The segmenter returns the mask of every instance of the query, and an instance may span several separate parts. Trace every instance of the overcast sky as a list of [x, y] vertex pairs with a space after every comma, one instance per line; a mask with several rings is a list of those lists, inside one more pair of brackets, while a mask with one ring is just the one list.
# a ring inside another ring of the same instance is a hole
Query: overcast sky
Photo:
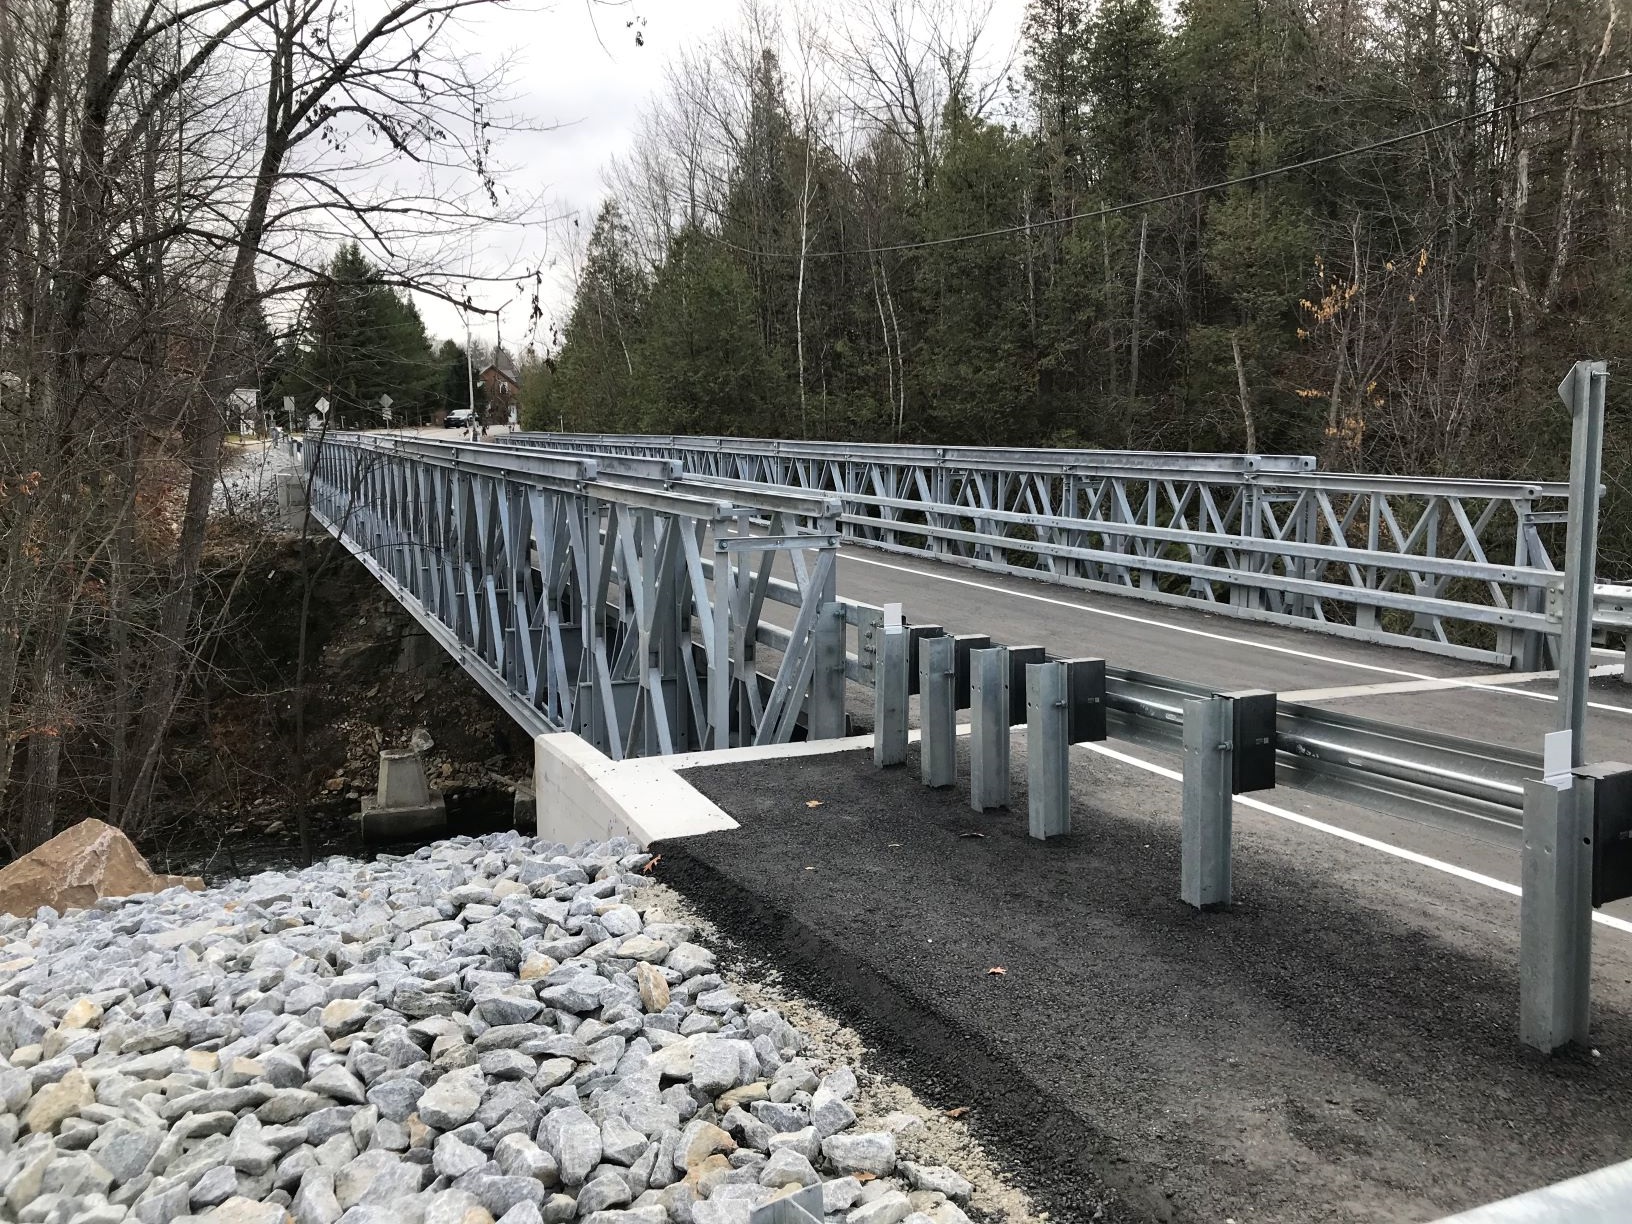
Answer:
[[[496, 160], [511, 168], [505, 179], [519, 194], [544, 193], [557, 213], [577, 211], [586, 230], [606, 193], [604, 172], [610, 160], [630, 148], [637, 119], [648, 99], [661, 88], [665, 65], [682, 51], [739, 20], [740, 0], [636, 0], [625, 6], [581, 0], [555, 0], [554, 6], [533, 11], [487, 10], [466, 35], [472, 46], [514, 53], [512, 112], [535, 124], [556, 125], [555, 130], [507, 134], [497, 143]], [[545, 319], [537, 331], [540, 344], [548, 340], [550, 322], [563, 322], [571, 296], [569, 269], [557, 236], [540, 226], [521, 231], [495, 225], [473, 244], [472, 265], [478, 275], [518, 275], [542, 260], [546, 264]], [[514, 354], [527, 343], [527, 301], [508, 288], [472, 286], [473, 299], [492, 308], [504, 304], [496, 330], [492, 318], [472, 319], [476, 334], [491, 343], [497, 334]], [[464, 340], [465, 325], [456, 309], [436, 298], [415, 296], [431, 336]], [[991, 44], [1008, 48], [1016, 37], [1024, 0], [995, 0], [988, 31]], [[641, 47], [625, 23], [636, 16], [643, 19]]]

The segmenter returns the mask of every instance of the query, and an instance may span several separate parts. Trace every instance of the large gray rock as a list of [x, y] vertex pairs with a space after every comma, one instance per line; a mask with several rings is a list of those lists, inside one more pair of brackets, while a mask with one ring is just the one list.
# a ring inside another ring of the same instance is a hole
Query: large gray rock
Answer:
[[829, 1164], [841, 1174], [869, 1174], [879, 1177], [888, 1176], [895, 1169], [896, 1149], [894, 1136], [884, 1131], [856, 1134], [831, 1136], [822, 1142], [822, 1152]]
[[973, 1192], [973, 1184], [947, 1166], [929, 1166], [904, 1161], [898, 1166], [913, 1189], [941, 1193], [951, 1200], [967, 1201]]
[[422, 1121], [441, 1130], [450, 1130], [462, 1125], [474, 1116], [481, 1103], [485, 1084], [479, 1068], [468, 1068], [445, 1074], [418, 1099], [417, 1111]]
[[334, 1193], [334, 1176], [330, 1170], [318, 1168], [310, 1171], [304, 1176], [289, 1208], [294, 1224], [333, 1224], [341, 1218], [342, 1210]]
[[468, 1190], [489, 1213], [497, 1219], [521, 1202], [531, 1202], [536, 1206], [543, 1203], [546, 1192], [544, 1186], [534, 1178], [476, 1173], [461, 1180], [459, 1188]]
[[545, 1116], [539, 1131], [539, 1144], [555, 1158], [561, 1182], [570, 1187], [581, 1185], [602, 1158], [602, 1129], [581, 1108], [569, 1107], [555, 1110]]

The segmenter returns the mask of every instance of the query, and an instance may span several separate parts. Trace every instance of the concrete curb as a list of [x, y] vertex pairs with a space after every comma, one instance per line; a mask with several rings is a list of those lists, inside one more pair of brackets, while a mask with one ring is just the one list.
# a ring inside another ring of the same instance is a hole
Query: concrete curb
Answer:
[[[537, 835], [568, 843], [626, 835], [644, 846], [658, 840], [698, 835], [737, 827], [737, 822], [682, 777], [681, 770], [728, 764], [766, 762], [872, 749], [873, 735], [775, 745], [763, 745], [614, 761], [574, 733], [544, 733], [535, 738], [534, 788], [537, 796]], [[955, 728], [958, 735], [968, 734], [967, 724]], [[909, 738], [916, 743], [919, 733], [915, 728]]]
[[573, 733], [546, 733], [535, 738], [534, 790], [536, 794], [538, 835], [571, 844], [584, 839], [604, 840], [618, 835], [633, 838], [644, 847], [656, 840], [694, 835], [737, 827], [735, 821], [683, 779], [661, 758], [646, 758], [616, 762]]

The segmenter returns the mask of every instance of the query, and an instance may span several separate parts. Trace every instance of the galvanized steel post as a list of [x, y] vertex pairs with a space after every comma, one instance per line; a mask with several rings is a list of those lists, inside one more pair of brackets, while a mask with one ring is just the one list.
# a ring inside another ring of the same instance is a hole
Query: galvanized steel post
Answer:
[[1520, 1038], [1523, 1043], [1548, 1054], [1572, 1042], [1585, 1043], [1588, 1035], [1591, 944], [1592, 820], [1588, 789], [1571, 777], [1526, 781], [1522, 870], [1520, 969]]
[[831, 739], [843, 737], [846, 731], [845, 690], [846, 625], [844, 606], [836, 601], [821, 605], [814, 631], [815, 658], [810, 690], [808, 734], [809, 739]]
[[1607, 385], [1607, 364], [1601, 361], [1577, 361], [1557, 390], [1572, 415], [1572, 436], [1569, 509], [1565, 565], [1563, 620], [1559, 662], [1559, 727], [1572, 733], [1570, 764], [1574, 767], [1585, 763], [1585, 727], [1594, 603], [1595, 571], [1604, 414]]
[[972, 652], [970, 656], [971, 716], [972, 721], [970, 747], [971, 771], [970, 803], [975, 812], [1008, 806], [1010, 791], [1010, 730], [1011, 724], [1009, 650], [1000, 646]]
[[901, 764], [906, 760], [908, 741], [909, 671], [909, 636], [903, 623], [902, 606], [897, 603], [884, 605], [884, 629], [878, 636], [879, 651], [876, 659], [874, 695], [874, 763], [881, 767]]
[[1199, 909], [1228, 904], [1231, 899], [1231, 862], [1233, 746], [1233, 703], [1228, 697], [1216, 696], [1183, 702], [1183, 792], [1181, 826], [1181, 900]]
[[1028, 810], [1030, 836], [1041, 839], [1070, 833], [1069, 733], [1069, 710], [1066, 663], [1057, 661], [1028, 665], [1026, 672], [1028, 724], [1027, 743], [1029, 797]]
[[944, 636], [922, 639], [920, 646], [920, 679], [919, 683], [921, 776], [924, 784], [931, 787], [951, 786], [955, 779], [956, 730], [954, 701], [955, 647], [952, 636]]

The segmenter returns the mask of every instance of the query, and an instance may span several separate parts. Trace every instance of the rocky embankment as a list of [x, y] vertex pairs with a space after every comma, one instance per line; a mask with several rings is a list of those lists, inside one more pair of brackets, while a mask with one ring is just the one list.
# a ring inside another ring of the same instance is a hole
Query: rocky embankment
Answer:
[[596, 1224], [745, 1224], [753, 1207], [818, 1185], [825, 1219], [853, 1224], [960, 1224], [971, 1185], [951, 1169], [899, 1160], [895, 1134], [857, 1126], [855, 1072], [823, 1061], [775, 1009], [748, 1006], [720, 976], [693, 928], [645, 902], [648, 858], [628, 842], [568, 848], [509, 834], [452, 841], [369, 863], [335, 858], [299, 873], [268, 873], [214, 889], [99, 901], [90, 909], [0, 920], [0, 1220], [50, 1224], [335, 1224], [530, 1224], [581, 1219]]

